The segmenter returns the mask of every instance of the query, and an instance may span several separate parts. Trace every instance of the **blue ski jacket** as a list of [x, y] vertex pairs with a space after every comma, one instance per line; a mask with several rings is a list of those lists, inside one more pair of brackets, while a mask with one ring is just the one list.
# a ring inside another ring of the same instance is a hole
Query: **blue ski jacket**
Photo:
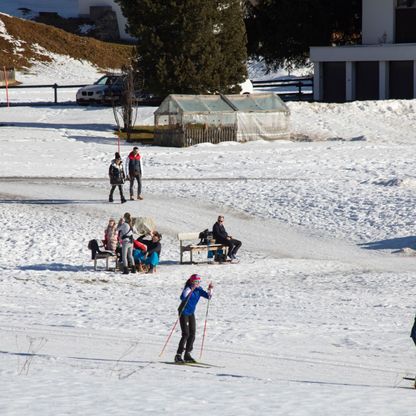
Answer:
[[180, 305], [178, 310], [180, 315], [183, 308], [182, 315], [187, 316], [194, 314], [197, 304], [201, 296], [207, 299], [210, 299], [211, 295], [200, 287], [196, 287], [193, 291], [189, 286], [186, 286], [183, 291], [180, 297], [181, 301], [182, 301]]

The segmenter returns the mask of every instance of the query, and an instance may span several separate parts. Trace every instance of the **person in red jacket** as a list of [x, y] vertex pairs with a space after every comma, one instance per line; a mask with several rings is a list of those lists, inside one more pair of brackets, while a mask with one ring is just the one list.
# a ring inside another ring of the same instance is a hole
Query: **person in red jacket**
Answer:
[[137, 199], [142, 200], [143, 198], [141, 194], [142, 190], [142, 184], [141, 180], [143, 172], [142, 163], [142, 158], [139, 152], [138, 147], [134, 147], [132, 151], [127, 157], [125, 163], [125, 170], [127, 177], [130, 181], [130, 200], [134, 200], [134, 185], [135, 179], [137, 182]]

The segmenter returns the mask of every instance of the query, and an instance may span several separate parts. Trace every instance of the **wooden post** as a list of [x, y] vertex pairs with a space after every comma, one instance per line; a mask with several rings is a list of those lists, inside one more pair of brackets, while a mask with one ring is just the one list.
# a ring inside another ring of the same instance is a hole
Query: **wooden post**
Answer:
[[6, 90], [6, 97], [7, 107], [10, 107], [9, 99], [8, 88], [8, 77], [5, 65], [3, 68], [4, 70], [4, 74]]
[[57, 90], [58, 86], [56, 83], [53, 85], [54, 91], [54, 103], [56, 104], [58, 102], [57, 99]]

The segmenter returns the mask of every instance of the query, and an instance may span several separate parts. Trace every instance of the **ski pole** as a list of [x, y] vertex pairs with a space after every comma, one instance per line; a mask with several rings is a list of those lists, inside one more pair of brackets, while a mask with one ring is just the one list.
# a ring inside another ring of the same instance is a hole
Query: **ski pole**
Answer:
[[204, 326], [203, 336], [202, 338], [200, 354], [199, 359], [201, 359], [203, 351], [204, 342], [206, 333], [207, 323], [209, 309], [210, 297], [207, 302], [207, 306], [205, 319]]
[[167, 339], [163, 347], [161, 353], [160, 351], [159, 357], [161, 357], [162, 356], [169, 341], [172, 335], [183, 312], [195, 288], [193, 288], [189, 294], [183, 307], [181, 310], [180, 314], [179, 314], [173, 327], [169, 334]]

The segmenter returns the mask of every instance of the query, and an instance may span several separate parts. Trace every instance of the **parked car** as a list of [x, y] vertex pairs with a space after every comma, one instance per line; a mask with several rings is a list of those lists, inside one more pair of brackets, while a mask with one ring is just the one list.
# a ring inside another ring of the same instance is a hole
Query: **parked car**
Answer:
[[[81, 105], [96, 104], [106, 104], [111, 105], [114, 103], [119, 104], [123, 91], [125, 75], [121, 74], [108, 74], [99, 79], [94, 84], [83, 87], [77, 91], [76, 98], [77, 103]], [[133, 100], [136, 105], [147, 106], [159, 106], [163, 99], [150, 93], [138, 90], [134, 92]]]
[[77, 103], [81, 105], [96, 104], [103, 104], [107, 102], [111, 103], [111, 99], [115, 94], [118, 90], [118, 96], [120, 96], [122, 88], [123, 80], [123, 74], [107, 74], [98, 79], [94, 84], [83, 87], [78, 90], [76, 94], [76, 99]]

